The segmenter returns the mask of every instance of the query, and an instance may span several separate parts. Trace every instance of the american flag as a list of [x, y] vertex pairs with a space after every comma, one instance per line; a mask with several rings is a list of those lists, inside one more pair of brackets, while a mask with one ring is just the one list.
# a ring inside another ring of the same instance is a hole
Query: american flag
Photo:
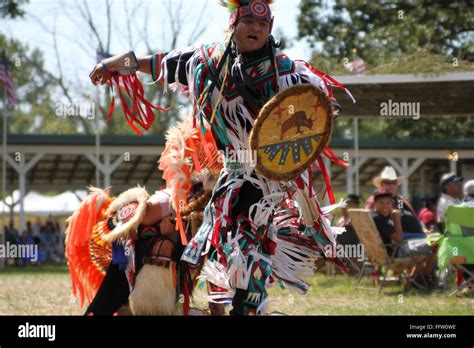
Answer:
[[6, 57], [5, 51], [3, 51], [2, 55], [2, 59], [0, 63], [0, 84], [4, 84], [6, 89], [7, 95], [7, 99], [10, 103], [11, 105], [15, 105], [17, 101], [14, 87], [12, 78], [10, 72], [10, 64]]
[[356, 74], [363, 74], [366, 72], [366, 68], [365, 63], [361, 58], [357, 56], [353, 61], [345, 65], [345, 68], [349, 71]]

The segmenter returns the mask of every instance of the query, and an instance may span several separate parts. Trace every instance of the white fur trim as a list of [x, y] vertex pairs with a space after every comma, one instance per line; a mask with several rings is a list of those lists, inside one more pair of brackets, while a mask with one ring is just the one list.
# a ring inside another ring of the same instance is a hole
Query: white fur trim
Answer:
[[147, 201], [149, 196], [145, 188], [139, 187], [129, 189], [118, 196], [108, 207], [106, 215], [109, 216], [115, 213], [124, 206], [130, 202], [137, 201], [138, 205], [135, 214], [132, 219], [123, 224], [120, 225], [115, 228], [109, 233], [102, 236], [103, 239], [108, 242], [112, 242], [120, 238], [128, 238], [130, 232], [136, 229], [143, 219], [146, 209]]
[[172, 282], [172, 278], [170, 275], [171, 269], [154, 265], [145, 264], [138, 274], [134, 288], [129, 297], [130, 309], [134, 315], [177, 315], [176, 296], [176, 290]]

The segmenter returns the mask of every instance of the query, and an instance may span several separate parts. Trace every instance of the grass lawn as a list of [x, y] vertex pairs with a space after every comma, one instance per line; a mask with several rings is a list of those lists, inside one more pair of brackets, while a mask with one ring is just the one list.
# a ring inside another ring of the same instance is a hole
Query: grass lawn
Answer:
[[[309, 280], [312, 286], [308, 294], [303, 296], [279, 289], [276, 285], [270, 290], [269, 307], [268, 312], [276, 311], [291, 315], [474, 315], [474, 294], [460, 294], [449, 298], [445, 293], [435, 291], [428, 294], [413, 292], [402, 294], [400, 285], [395, 284], [386, 286], [383, 294], [371, 291], [355, 290], [354, 285], [355, 280], [343, 275], [334, 275], [317, 274]], [[42, 266], [40, 267], [12, 268], [0, 272], [0, 315], [81, 315], [83, 311], [71, 295], [71, 285], [67, 266]], [[206, 308], [206, 295], [204, 291], [198, 290], [195, 297], [195, 307]]]

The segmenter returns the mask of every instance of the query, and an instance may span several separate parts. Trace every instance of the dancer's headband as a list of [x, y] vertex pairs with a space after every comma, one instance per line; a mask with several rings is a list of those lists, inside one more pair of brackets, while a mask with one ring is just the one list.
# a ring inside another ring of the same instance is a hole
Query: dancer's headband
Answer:
[[229, 27], [231, 28], [235, 26], [240, 18], [244, 17], [249, 16], [259, 19], [265, 20], [272, 21], [272, 15], [271, 10], [269, 5], [274, 1], [268, 0], [229, 0], [227, 1], [221, 1], [222, 5], [227, 7], [231, 12]]

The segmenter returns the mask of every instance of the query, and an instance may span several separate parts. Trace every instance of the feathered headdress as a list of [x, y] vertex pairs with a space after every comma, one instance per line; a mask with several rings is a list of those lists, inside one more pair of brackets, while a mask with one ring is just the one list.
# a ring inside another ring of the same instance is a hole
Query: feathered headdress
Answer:
[[273, 0], [219, 0], [220, 5], [225, 7], [231, 12], [230, 27], [235, 26], [239, 19], [246, 16], [252, 16], [261, 19], [265, 19], [272, 20], [272, 15], [271, 10], [269, 5], [273, 4]]

